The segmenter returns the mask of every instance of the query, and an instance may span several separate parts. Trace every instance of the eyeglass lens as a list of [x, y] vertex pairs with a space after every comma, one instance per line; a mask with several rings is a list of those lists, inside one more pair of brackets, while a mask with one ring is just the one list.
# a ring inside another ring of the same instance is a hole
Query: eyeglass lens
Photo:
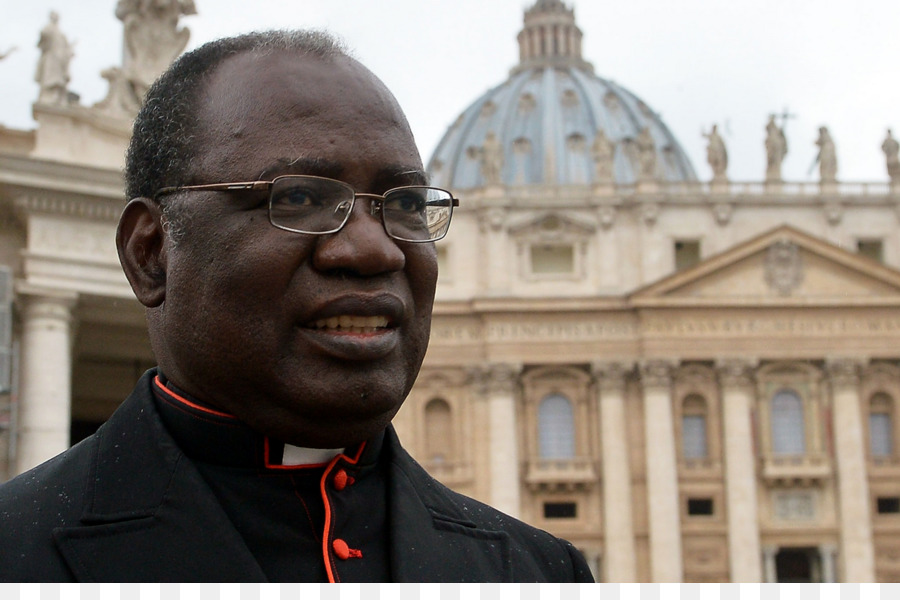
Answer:
[[[270, 217], [272, 224], [284, 229], [302, 233], [329, 233], [338, 231], [347, 220], [355, 197], [354, 189], [342, 182], [325, 178], [296, 176], [285, 176], [274, 180], [270, 194]], [[445, 235], [449, 225], [452, 208], [452, 196], [444, 190], [420, 186], [411, 186], [392, 190], [385, 194], [381, 208], [384, 227], [389, 236], [403, 241], [427, 241], [439, 239]]]

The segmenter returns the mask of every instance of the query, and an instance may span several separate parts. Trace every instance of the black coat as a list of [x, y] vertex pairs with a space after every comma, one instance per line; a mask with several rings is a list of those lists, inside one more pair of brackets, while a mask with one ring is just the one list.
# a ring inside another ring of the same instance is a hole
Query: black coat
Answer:
[[[146, 581], [265, 581], [264, 574], [191, 461], [186, 458], [162, 424], [151, 396], [151, 373], [144, 376], [130, 396], [98, 432], [62, 454], [0, 486], [0, 581]], [[402, 448], [392, 428], [387, 429], [383, 450], [390, 453], [388, 522], [392, 579], [399, 582], [461, 582], [592, 581], [584, 559], [572, 545], [448, 489], [429, 476]]]

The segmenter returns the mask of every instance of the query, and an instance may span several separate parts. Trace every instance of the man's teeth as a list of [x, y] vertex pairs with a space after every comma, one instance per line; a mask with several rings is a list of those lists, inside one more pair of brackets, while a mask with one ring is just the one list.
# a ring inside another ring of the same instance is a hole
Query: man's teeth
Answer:
[[318, 329], [333, 329], [340, 330], [352, 333], [372, 333], [378, 329], [386, 327], [388, 323], [387, 317], [381, 316], [358, 316], [342, 315], [318, 320], [313, 323], [314, 327]]

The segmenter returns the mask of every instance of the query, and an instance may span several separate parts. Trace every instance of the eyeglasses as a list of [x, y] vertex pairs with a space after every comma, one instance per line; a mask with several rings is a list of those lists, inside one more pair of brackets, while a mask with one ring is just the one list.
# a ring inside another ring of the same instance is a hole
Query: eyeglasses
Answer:
[[270, 223], [280, 229], [301, 234], [322, 235], [338, 232], [347, 223], [357, 197], [371, 198], [370, 215], [380, 214], [385, 234], [398, 241], [420, 243], [436, 241], [444, 237], [449, 228], [453, 207], [459, 206], [459, 200], [446, 190], [427, 186], [404, 186], [391, 189], [381, 194], [357, 193], [349, 184], [329, 178], [303, 175], [284, 175], [269, 181], [258, 181], [167, 187], [162, 188], [154, 194], [154, 201], [163, 195], [184, 191], [205, 191], [222, 192], [245, 191], [269, 191], [268, 210]]

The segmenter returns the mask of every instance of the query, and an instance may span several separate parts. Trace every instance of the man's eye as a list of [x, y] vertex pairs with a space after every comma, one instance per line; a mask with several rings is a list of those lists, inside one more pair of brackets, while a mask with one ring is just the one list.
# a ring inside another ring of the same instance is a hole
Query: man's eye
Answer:
[[402, 193], [394, 195], [390, 195], [386, 202], [386, 208], [397, 211], [413, 213], [419, 213], [423, 211], [425, 207], [425, 200], [420, 194], [409, 192], [411, 193]]
[[273, 204], [277, 204], [282, 206], [299, 208], [320, 206], [322, 204], [319, 196], [312, 191], [304, 188], [291, 188], [279, 192], [273, 196], [272, 200]]

